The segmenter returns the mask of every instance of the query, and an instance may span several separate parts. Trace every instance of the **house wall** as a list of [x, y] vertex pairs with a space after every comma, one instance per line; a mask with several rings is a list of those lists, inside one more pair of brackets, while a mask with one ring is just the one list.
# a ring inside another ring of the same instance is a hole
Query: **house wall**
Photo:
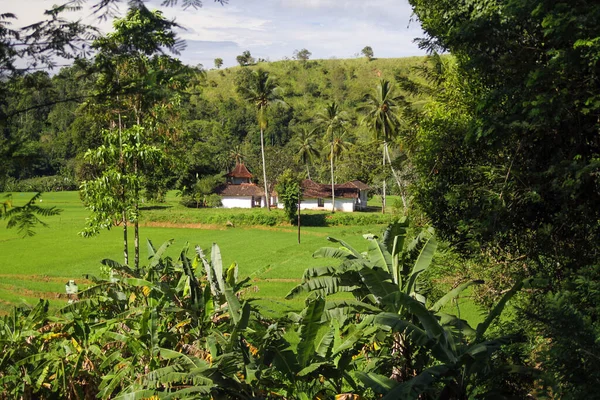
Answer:
[[364, 210], [367, 206], [368, 197], [367, 194], [367, 190], [360, 190], [359, 195], [359, 208]]
[[[221, 201], [223, 208], [252, 208], [252, 196], [222, 196]], [[263, 203], [261, 200], [261, 205]]]
[[[337, 199], [336, 197], [335, 204], [335, 211], [354, 212], [355, 210], [355, 199], [353, 198], [347, 198]], [[325, 199], [325, 206], [327, 209], [331, 209], [331, 203], [332, 203], [330, 199]]]
[[[318, 207], [318, 199], [303, 199], [300, 204], [300, 210], [332, 210], [332, 203], [331, 199], [323, 199], [324, 207]], [[337, 199], [336, 197], [335, 204], [335, 210], [338, 211], [351, 212], [355, 211], [354, 205], [356, 200], [352, 198], [347, 198]], [[283, 203], [279, 202], [277, 207], [280, 209], [284, 209]]]

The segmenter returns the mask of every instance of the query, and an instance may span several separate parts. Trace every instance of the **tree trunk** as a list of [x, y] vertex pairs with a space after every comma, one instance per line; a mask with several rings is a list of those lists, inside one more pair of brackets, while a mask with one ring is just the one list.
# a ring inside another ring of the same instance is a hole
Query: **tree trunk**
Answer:
[[383, 167], [383, 172], [382, 193], [382, 214], [385, 214], [386, 200], [386, 188], [385, 169], [386, 153], [387, 143], [385, 140], [383, 143], [383, 159], [382, 163]]
[[406, 214], [407, 210], [407, 203], [406, 194], [404, 189], [404, 185], [402, 185], [401, 181], [397, 173], [393, 167], [390, 156], [389, 155], [389, 151], [387, 147], [386, 147], [385, 151], [387, 158], [389, 164], [392, 171], [394, 177], [399, 188], [403, 205], [404, 210], [404, 214]]
[[[134, 211], [135, 215], [134, 224], [134, 266], [135, 270], [139, 270], [139, 208], [139, 189], [137, 186], [137, 180], [136, 182], [134, 192]], [[137, 160], [134, 160], [134, 173], [137, 177], [137, 171]]]
[[265, 155], [264, 144], [264, 131], [262, 127], [260, 131], [261, 137], [261, 150], [263, 169], [264, 190], [265, 192], [265, 204], [268, 210], [270, 211], [270, 204], [269, 197], [267, 180], [266, 171]]
[[127, 218], [125, 209], [122, 213], [123, 230], [124, 250], [124, 265], [128, 266], [129, 264], [128, 249], [128, 245], [127, 224]]
[[[128, 230], [126, 207], [126, 190], [124, 184], [122, 187], [122, 199], [123, 203], [122, 220], [123, 225], [124, 245], [124, 263], [127, 267], [129, 265], [128, 246], [128, 235], [127, 228]], [[122, 145], [122, 124], [121, 113], [119, 109], [118, 114], [119, 145], [121, 172], [124, 176], [124, 165]], [[117, 95], [117, 101], [120, 99]]]
[[[136, 218], [134, 224], [134, 261], [135, 269], [138, 270], [139, 268], [139, 225], [137, 217]], [[137, 204], [136, 205], [136, 212], [137, 214], [139, 208]]]
[[[137, 175], [138, 175], [138, 164], [137, 155], [134, 155], [133, 165], [135, 178], [136, 177], [134, 189], [134, 211], [135, 215], [134, 224], [134, 266], [135, 270], [139, 270], [139, 191]], [[138, 112], [136, 110], [137, 120], [137, 125], [140, 126], [140, 117]], [[139, 143], [141, 146], [141, 137]]]
[[309, 180], [311, 180], [309, 166], [310, 165], [306, 164], [307, 174]]
[[[331, 163], [330, 161], [331, 167], [331, 180], [332, 200], [332, 213], [336, 212], [335, 211], [335, 203], [334, 182], [334, 146], [333, 141], [332, 139], [331, 148], [331, 153], [330, 157]], [[332, 138], [333, 140], [333, 136], [332, 134]]]

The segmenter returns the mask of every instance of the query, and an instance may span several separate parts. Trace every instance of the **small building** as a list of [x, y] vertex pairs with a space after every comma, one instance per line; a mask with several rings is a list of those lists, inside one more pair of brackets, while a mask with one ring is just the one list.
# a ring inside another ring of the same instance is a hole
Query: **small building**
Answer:
[[[357, 180], [341, 184], [334, 185], [335, 205], [335, 211], [353, 212], [359, 210], [365, 210], [367, 207], [367, 197], [369, 186], [360, 181]], [[320, 184], [310, 180], [306, 179], [301, 182], [302, 196], [300, 203], [300, 210], [332, 210], [332, 200], [331, 185], [327, 184]], [[278, 202], [278, 208], [283, 208], [283, 204]]]
[[221, 196], [222, 208], [243, 208], [266, 207], [264, 199], [264, 190], [252, 182], [252, 175], [243, 163], [238, 163], [232, 171], [225, 175], [227, 179], [227, 183], [216, 188], [215, 193]]
[[361, 210], [367, 210], [368, 191], [371, 189], [368, 185], [359, 180], [354, 180], [339, 186], [344, 186], [351, 189], [358, 189], [358, 197], [356, 197], [356, 209]]

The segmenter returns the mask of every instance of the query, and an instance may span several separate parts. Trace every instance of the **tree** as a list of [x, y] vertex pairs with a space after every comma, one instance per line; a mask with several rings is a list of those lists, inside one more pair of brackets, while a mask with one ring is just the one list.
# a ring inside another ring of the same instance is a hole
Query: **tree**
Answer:
[[[0, 76], [4, 77], [10, 74], [19, 74], [33, 69], [57, 67], [57, 59], [68, 60], [89, 55], [89, 45], [90, 39], [98, 34], [98, 30], [93, 26], [84, 24], [80, 21], [74, 21], [64, 18], [67, 13], [81, 10], [82, 6], [87, 3], [94, 12], [100, 19], [111, 17], [116, 14], [118, 4], [124, 0], [84, 0], [74, 3], [69, 1], [52, 7], [44, 12], [44, 19], [21, 28], [14, 29], [10, 27], [12, 21], [17, 20], [18, 16], [7, 11], [0, 16]], [[183, 0], [183, 8], [202, 8], [202, 0]], [[144, 0], [133, 0], [128, 2], [130, 7], [137, 8], [144, 6]], [[167, 6], [177, 5], [177, 1], [168, 0], [161, 3]], [[222, 5], [226, 4], [228, 0], [214, 0]]]
[[[453, 96], [440, 97], [430, 112], [434, 115], [442, 106], [449, 112], [453, 101], [465, 111], [456, 117], [462, 125], [451, 134], [433, 138], [434, 130], [441, 135], [443, 127], [425, 126], [428, 142], [452, 151], [440, 157], [427, 191], [427, 209], [439, 224], [443, 208], [452, 208], [453, 221], [445, 220], [454, 227], [460, 225], [465, 228], [451, 233], [449, 226], [441, 228], [440, 233], [456, 242], [467, 241], [477, 246], [510, 247], [533, 262], [541, 256], [555, 258], [562, 267], [571, 268], [596, 262], [600, 231], [595, 221], [600, 220], [600, 211], [596, 205], [600, 199], [600, 192], [594, 189], [598, 183], [600, 145], [595, 138], [599, 129], [600, 104], [593, 92], [600, 82], [595, 63], [600, 53], [598, 23], [599, 4], [584, 0], [571, 9], [550, 1], [509, 2], [498, 6], [489, 4], [477, 12], [465, 6], [453, 7], [427, 1], [411, 0], [428, 36], [421, 44], [431, 49], [449, 50], [456, 55], [456, 74], [448, 76], [445, 86], [452, 90]], [[452, 201], [468, 192], [470, 200], [461, 204]], [[434, 159], [432, 154], [420, 167], [426, 169]], [[452, 28], [443, 13], [452, 16]], [[468, 90], [470, 98], [461, 95], [460, 90]], [[428, 202], [434, 197], [440, 201], [437, 205]], [[459, 33], [472, 28], [476, 30], [464, 35]]]
[[236, 60], [240, 66], [246, 66], [251, 65], [255, 63], [255, 60], [251, 55], [250, 51], [246, 50], [242, 54], [237, 56]]
[[347, 112], [340, 110], [339, 106], [334, 100], [325, 107], [325, 108], [321, 113], [317, 114], [315, 120], [318, 125], [325, 129], [325, 133], [327, 140], [331, 139], [329, 156], [330, 160], [331, 183], [332, 199], [332, 213], [335, 213], [335, 196], [334, 183], [335, 185], [334, 169], [335, 151], [334, 146], [336, 138], [336, 133], [340, 133], [344, 129], [345, 125], [348, 120], [348, 116]]
[[305, 165], [308, 179], [311, 179], [309, 164], [312, 163], [312, 160], [320, 156], [320, 152], [316, 146], [317, 130], [315, 129], [310, 130], [306, 127], [301, 127], [294, 139], [292, 143], [293, 148], [297, 151], [297, 159]]
[[301, 191], [300, 178], [289, 169], [286, 169], [277, 179], [277, 183], [274, 189], [277, 191], [278, 197], [283, 203], [286, 216], [288, 221], [292, 224], [297, 223], [297, 218], [298, 204], [301, 199]]
[[328, 154], [328, 158], [333, 157], [334, 159], [334, 165], [338, 165], [338, 161], [345, 158], [345, 155], [350, 152], [354, 139], [347, 130], [341, 130], [334, 133], [333, 138], [332, 145], [331, 143], [332, 151]]
[[[389, 163], [400, 190], [405, 211], [407, 206], [405, 193], [392, 165], [388, 149], [388, 145], [390, 141], [394, 140], [397, 135], [400, 124], [398, 113], [399, 112], [397, 102], [400, 98], [394, 96], [393, 89], [389, 81], [382, 79], [376, 89], [374, 94], [367, 94], [364, 99], [365, 104], [358, 109], [365, 114], [364, 122], [372, 132], [373, 136], [376, 141], [382, 140], [383, 144], [382, 153], [382, 164], [385, 172], [386, 158]], [[384, 213], [386, 204], [385, 200], [386, 192], [386, 185], [384, 176], [382, 188], [382, 213]]]
[[215, 58], [214, 60], [214, 64], [215, 68], [220, 69], [222, 67], [223, 63], [223, 59], [221, 58]]
[[201, 178], [198, 178], [196, 183], [192, 189], [192, 196], [196, 202], [197, 209], [201, 203], [203, 207], [210, 207], [209, 203], [209, 199], [211, 195], [214, 191], [219, 185], [224, 183], [224, 178], [220, 173], [219, 175], [209, 176], [205, 176]]
[[266, 170], [264, 140], [264, 131], [267, 127], [267, 109], [274, 104], [285, 104], [281, 98], [280, 92], [276, 83], [269, 75], [269, 73], [261, 69], [252, 72], [246, 86], [239, 86], [238, 89], [243, 98], [248, 102], [256, 107], [258, 122], [260, 130], [260, 138], [264, 186], [265, 194], [265, 203], [270, 211], [270, 204]]
[[371, 46], [365, 46], [361, 51], [362, 54], [370, 61], [373, 59], [374, 55], [373, 48], [372, 50]]
[[[594, 384], [585, 388], [584, 383], [597, 380], [598, 348], [590, 346], [589, 333], [597, 330], [597, 311], [589, 297], [584, 305], [579, 296], [587, 296], [587, 285], [598, 272], [585, 271], [597, 263], [600, 246], [599, 171], [600, 143], [598, 139], [600, 108], [597, 91], [600, 81], [598, 74], [600, 5], [594, 1], [581, 1], [565, 7], [565, 3], [543, 0], [492, 2], [473, 9], [464, 2], [439, 2], [410, 0], [426, 34], [420, 45], [429, 49], [453, 53], [455, 66], [443, 74], [436, 97], [427, 108], [419, 130], [421, 152], [416, 160], [421, 179], [416, 198], [444, 238], [456, 243], [465, 254], [482, 255], [501, 268], [498, 274], [505, 277], [540, 275], [548, 279], [548, 295], [531, 297], [523, 308], [523, 321], [539, 321], [530, 337], [544, 337], [550, 356], [541, 366], [555, 379], [555, 386], [564, 398], [582, 398], [593, 396]], [[571, 376], [575, 369], [582, 380], [574, 384]]]
[[161, 120], [178, 100], [171, 90], [181, 88], [186, 80], [181, 75], [182, 67], [180, 62], [162, 54], [162, 47], [176, 52], [180, 44], [173, 31], [174, 23], [165, 19], [159, 11], [152, 12], [143, 7], [130, 9], [125, 18], [114, 21], [115, 31], [96, 41], [93, 46], [98, 51], [94, 65], [100, 73], [97, 84], [100, 92], [115, 95], [97, 106], [107, 112], [109, 129], [104, 130], [104, 145], [95, 150], [89, 150], [86, 154], [86, 159], [102, 168], [99, 176], [82, 184], [82, 191], [86, 206], [93, 212], [82, 234], [86, 236], [94, 235], [104, 228], [109, 228], [119, 221], [123, 226], [125, 264], [128, 264], [128, 222], [134, 222], [134, 267], [139, 268], [139, 208], [143, 178], [161, 158], [162, 150], [153, 145], [150, 131], [159, 132]]
[[304, 48], [300, 50], [294, 50], [294, 54], [293, 55], [294, 59], [304, 62], [308, 60], [312, 54], [312, 53], [305, 48]]

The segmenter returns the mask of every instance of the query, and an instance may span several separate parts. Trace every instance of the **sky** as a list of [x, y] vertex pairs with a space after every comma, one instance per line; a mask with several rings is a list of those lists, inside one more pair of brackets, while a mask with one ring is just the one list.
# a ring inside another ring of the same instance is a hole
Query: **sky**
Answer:
[[[229, 0], [228, 4], [221, 5], [210, 0], [205, 0], [202, 9], [184, 8], [180, 4], [172, 7], [160, 7], [160, 0], [147, 1], [148, 8], [160, 8], [168, 18], [173, 19], [184, 28], [179, 31], [179, 36], [186, 41], [187, 47], [178, 57], [191, 66], [201, 64], [206, 68], [214, 67], [214, 58], [222, 58], [226, 67], [236, 65], [236, 57], [246, 50], [250, 51], [253, 57], [274, 61], [293, 57], [294, 51], [307, 48], [312, 54], [310, 59], [350, 58], [359, 56], [363, 47], [371, 45], [375, 56], [380, 58], [412, 56], [425, 54], [414, 42], [415, 38], [424, 36], [407, 0]], [[44, 11], [61, 0], [0, 0], [1, 12], [10, 12], [18, 16], [17, 26], [23, 26], [40, 20]], [[81, 11], [72, 14], [73, 19], [82, 19], [99, 27], [105, 32], [111, 29], [110, 21], [100, 22], [92, 13], [91, 6], [98, 0], [86, 0]]]

